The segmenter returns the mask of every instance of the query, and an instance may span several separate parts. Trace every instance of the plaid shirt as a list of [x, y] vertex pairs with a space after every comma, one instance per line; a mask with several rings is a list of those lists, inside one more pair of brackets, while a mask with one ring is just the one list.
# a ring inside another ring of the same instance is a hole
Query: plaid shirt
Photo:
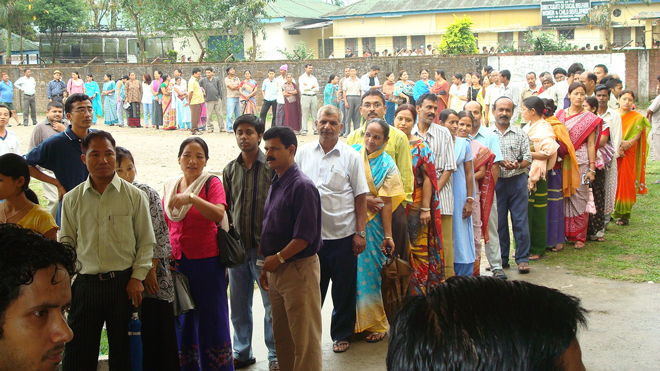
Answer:
[[[525, 133], [518, 127], [512, 124], [511, 123], [504, 133], [501, 132], [496, 125], [492, 126], [492, 130], [500, 139], [500, 145], [503, 159], [513, 162], [520, 159], [525, 160], [531, 163], [532, 159], [530, 148], [530, 141], [528, 135]], [[523, 168], [512, 170], [506, 170], [504, 166], [500, 166], [499, 178], [510, 178], [525, 173], [527, 169]]]

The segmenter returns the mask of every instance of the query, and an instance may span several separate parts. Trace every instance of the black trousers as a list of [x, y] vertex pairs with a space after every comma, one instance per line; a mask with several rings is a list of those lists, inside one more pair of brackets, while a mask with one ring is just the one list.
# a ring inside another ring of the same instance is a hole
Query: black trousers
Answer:
[[277, 108], [277, 100], [270, 101], [266, 100], [263, 100], [263, 103], [262, 108], [260, 114], [260, 118], [264, 125], [266, 124], [265, 119], [266, 121], [267, 114], [269, 110], [272, 106], [272, 116], [271, 127], [275, 127], [275, 120]]
[[119, 273], [113, 278], [103, 281], [96, 275], [77, 275], [72, 286], [72, 297], [71, 310], [68, 317], [68, 323], [74, 334], [72, 341], [66, 345], [63, 362], [63, 371], [96, 371], [98, 361], [100, 340], [103, 324], [106, 323], [109, 348], [109, 367], [111, 371], [120, 371], [130, 370], [130, 361], [128, 327], [132, 312], [132, 305], [127, 295], [126, 289], [133, 270], [129, 268]]
[[325, 299], [330, 280], [332, 280], [332, 288], [331, 293], [334, 306], [331, 319], [331, 339], [339, 341], [349, 341], [354, 331], [356, 318], [356, 296], [357, 274], [357, 258], [354, 254], [352, 248], [353, 235], [345, 238], [336, 240], [324, 240], [322, 248], [318, 253], [321, 271], [320, 286], [322, 305]]
[[172, 303], [162, 300], [151, 298], [144, 298], [142, 302], [142, 313], [141, 317], [142, 325], [143, 365], [143, 371], [180, 371], [177, 341], [176, 336], [175, 320]]

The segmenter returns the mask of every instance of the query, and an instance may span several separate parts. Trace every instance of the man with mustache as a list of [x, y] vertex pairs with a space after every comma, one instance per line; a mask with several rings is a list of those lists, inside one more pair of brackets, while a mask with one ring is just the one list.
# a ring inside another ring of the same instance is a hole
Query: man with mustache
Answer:
[[65, 345], [73, 338], [73, 333], [66, 322], [65, 315], [71, 304], [71, 277], [78, 272], [78, 263], [75, 249], [68, 245], [51, 240], [35, 232], [15, 225], [0, 225], [0, 371], [28, 370], [33, 371], [55, 371], [61, 361]]
[[325, 105], [318, 110], [316, 125], [320, 140], [303, 145], [296, 153], [295, 160], [300, 168], [316, 185], [320, 193], [322, 212], [322, 233], [323, 245], [318, 254], [321, 267], [321, 301], [324, 302], [330, 280], [332, 280], [332, 300], [334, 307], [331, 323], [331, 336], [333, 340], [333, 352], [338, 353], [346, 351], [355, 328], [356, 314], [357, 256], [365, 250], [366, 246], [367, 193], [369, 192], [365, 174], [364, 163], [358, 151], [341, 141], [339, 137], [343, 127], [342, 120], [342, 112], [335, 105]]
[[497, 124], [492, 128], [492, 132], [499, 137], [502, 156], [500, 164], [500, 171], [496, 186], [498, 218], [498, 231], [501, 248], [503, 268], [509, 268], [509, 260], [510, 242], [508, 216], [510, 211], [512, 224], [516, 245], [515, 259], [518, 266], [519, 273], [530, 273], [529, 262], [530, 238], [528, 219], [528, 190], [527, 186], [528, 174], [526, 170], [532, 160], [528, 136], [519, 127], [509, 124], [514, 110], [514, 104], [512, 100], [503, 96], [494, 101], [492, 112]]
[[452, 223], [454, 208], [453, 183], [452, 174], [457, 168], [454, 150], [454, 145], [451, 134], [446, 127], [433, 123], [436, 116], [438, 98], [435, 94], [427, 93], [419, 97], [417, 101], [418, 122], [413, 129], [411, 134], [425, 140], [429, 145], [434, 156], [437, 178], [440, 208], [441, 212], [442, 237], [446, 278], [454, 276], [453, 241]]
[[[414, 189], [412, 169], [412, 157], [407, 137], [401, 130], [391, 127], [389, 133], [389, 139], [385, 146], [385, 152], [391, 156], [400, 172], [406, 195], [406, 200], [392, 213], [392, 230], [395, 247], [394, 254], [407, 261], [409, 257], [408, 248], [409, 244], [405, 211], [405, 203], [412, 203], [412, 194]], [[352, 145], [364, 142], [365, 130], [368, 122], [374, 118], [384, 119], [386, 111], [385, 98], [381, 91], [371, 89], [362, 96], [360, 111], [365, 122], [362, 126], [351, 133], [347, 140], [347, 144]], [[380, 211], [384, 200], [367, 194], [367, 209], [376, 213]]]

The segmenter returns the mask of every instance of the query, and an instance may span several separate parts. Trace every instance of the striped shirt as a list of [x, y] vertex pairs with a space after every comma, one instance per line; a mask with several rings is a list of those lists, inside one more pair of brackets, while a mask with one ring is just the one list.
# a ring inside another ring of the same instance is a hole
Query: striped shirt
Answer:
[[[451, 134], [447, 128], [434, 123], [432, 123], [425, 135], [421, 134], [417, 125], [413, 129], [411, 134], [421, 138], [428, 143], [434, 156], [437, 177], [438, 181], [445, 171], [455, 172], [457, 168], [455, 156], [454, 145]], [[454, 207], [453, 184], [453, 173], [439, 192], [439, 204], [442, 215], [453, 215]]]
[[[51, 122], [47, 118], [35, 126], [32, 133], [29, 145], [29, 151], [37, 147], [44, 141], [48, 138], [54, 135], [60, 133], [54, 129]], [[71, 123], [66, 119], [62, 119], [61, 123], [63, 124], [65, 128]]]
[[[530, 141], [528, 135], [520, 128], [512, 124], [510, 124], [503, 134], [495, 124], [492, 128], [492, 130], [500, 139], [500, 145], [503, 159], [513, 162], [517, 160], [525, 160], [531, 163], [532, 159], [530, 148]], [[527, 172], [526, 168], [510, 170], [505, 169], [504, 166], [500, 166], [499, 178], [510, 178]]]

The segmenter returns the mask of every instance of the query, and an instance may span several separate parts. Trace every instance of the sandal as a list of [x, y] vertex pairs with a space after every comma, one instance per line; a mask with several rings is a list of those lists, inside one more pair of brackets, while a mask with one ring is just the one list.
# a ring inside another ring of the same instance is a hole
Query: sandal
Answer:
[[348, 350], [351, 344], [347, 341], [341, 341], [335, 340], [333, 343], [333, 352], [336, 353], [340, 353], [344, 352]]
[[375, 343], [379, 342], [383, 340], [385, 336], [385, 333], [373, 332], [367, 337], [366, 341], [369, 343]]
[[274, 360], [269, 362], [269, 371], [280, 371], [279, 362], [276, 360]]
[[585, 243], [581, 241], [577, 241], [576, 243], [575, 241], [575, 245], [574, 248], [578, 250], [583, 249], [585, 247]]
[[562, 244], [558, 244], [553, 248], [550, 250], [553, 252], [559, 252], [563, 250], [564, 249], [564, 245]]
[[529, 258], [530, 261], [536, 261], [541, 260], [546, 258], [546, 255], [531, 255]]
[[518, 272], [521, 274], [526, 274], [530, 272], [530, 267], [528, 263], [526, 262], [520, 262], [522, 263], [518, 264]]
[[624, 218], [621, 218], [620, 220], [615, 223], [619, 226], [625, 226], [629, 225], [629, 220]]

